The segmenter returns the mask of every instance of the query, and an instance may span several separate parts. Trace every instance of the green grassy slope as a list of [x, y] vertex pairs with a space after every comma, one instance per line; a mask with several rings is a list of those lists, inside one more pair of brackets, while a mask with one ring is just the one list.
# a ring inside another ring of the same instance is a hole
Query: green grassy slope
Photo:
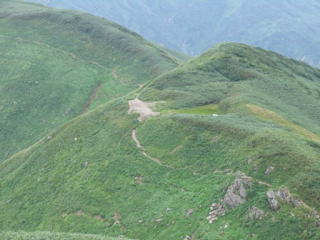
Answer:
[[177, 66], [179, 61], [168, 52], [146, 41], [136, 34], [104, 19], [76, 12], [53, 10], [39, 5], [14, 1], [0, 1], [0, 142], [1, 146], [0, 159], [6, 158], [16, 151], [26, 147], [48, 133], [52, 129], [80, 114], [93, 108], [98, 105], [115, 97], [123, 96], [152, 78]]
[[[65, 124], [38, 143], [0, 163], [0, 228], [4, 231], [42, 231], [75, 232], [116, 236], [123, 235], [130, 238], [151, 240], [158, 239], [213, 239], [235, 240], [242, 239], [298, 239], [318, 240], [320, 236], [319, 226], [316, 220], [320, 197], [319, 174], [320, 137], [317, 124], [319, 117], [316, 103], [320, 89], [319, 70], [273, 53], [239, 44], [224, 44], [156, 79], [147, 86], [127, 96], [100, 106], [93, 111], [82, 115]], [[227, 188], [242, 173], [252, 177], [252, 185], [248, 189], [247, 201], [238, 207], [228, 211], [211, 225], [207, 219], [211, 203], [217, 203], [224, 197]], [[139, 123], [137, 114], [128, 114], [128, 100], [137, 97], [143, 100], [159, 101], [155, 108], [162, 114]], [[294, 198], [300, 200], [301, 205], [295, 208], [289, 203], [281, 202], [280, 210], [274, 211], [269, 208], [266, 195], [267, 190], [288, 188]], [[266, 215], [260, 220], [248, 219], [249, 209], [254, 206], [262, 209]], [[136, 138], [144, 148], [139, 148], [132, 137], [135, 129]], [[265, 174], [266, 169], [272, 166], [275, 170], [269, 175]]]
[[127, 240], [123, 238], [112, 238], [101, 236], [96, 235], [76, 234], [67, 234], [55, 233], [43, 232], [29, 233], [21, 232], [17, 233], [11, 232], [0, 232], [0, 239], [3, 240]]
[[[274, 141], [270, 146], [262, 140], [252, 139], [253, 148], [262, 147], [267, 149], [254, 153], [255, 167], [261, 164], [260, 172], [256, 173], [252, 169], [251, 174], [262, 176], [265, 169], [268, 165], [279, 165], [279, 175], [282, 179], [278, 181], [282, 184], [284, 180], [292, 183], [295, 188], [300, 187], [303, 196], [318, 206], [319, 192], [317, 183], [319, 149], [320, 137], [319, 121], [320, 117], [320, 108], [319, 104], [320, 94], [320, 71], [305, 64], [258, 48], [254, 48], [241, 44], [221, 44], [198, 58], [189, 62], [173, 71], [158, 78], [146, 88], [139, 93], [139, 98], [146, 101], [166, 101], [162, 111], [171, 113], [207, 115], [210, 120], [210, 114], [221, 114], [221, 118], [229, 116], [231, 128], [238, 127], [254, 132], [258, 130], [260, 137]], [[295, 138], [281, 133], [284, 129], [291, 134], [302, 137], [305, 141], [294, 143], [289, 142]], [[274, 129], [266, 130], [261, 125], [255, 126], [256, 120], [264, 124], [275, 124]], [[283, 147], [278, 141], [288, 141], [288, 150]], [[249, 116], [257, 118], [254, 122], [244, 120]], [[312, 161], [307, 157], [301, 157], [309, 151]], [[270, 153], [263, 152], [270, 149]], [[312, 150], [307, 150], [310, 146]]]
[[192, 107], [210, 104], [219, 104], [220, 110], [227, 111], [234, 107], [238, 108], [247, 103], [252, 103], [276, 112], [285, 118], [301, 125], [316, 133], [320, 133], [319, 121], [320, 117], [320, 108], [319, 104], [320, 94], [320, 70], [311, 67], [301, 62], [286, 58], [280, 55], [257, 48], [253, 48], [242, 44], [233, 43], [229, 44], [221, 44], [205, 53], [200, 57], [190, 61], [182, 66], [168, 73], [161, 76], [150, 85], [148, 89], [143, 90], [142, 94], [143, 99], [154, 100], [166, 100], [171, 108], [186, 107]]
[[117, 22], [137, 32], [148, 39], [163, 44], [167, 47], [195, 55], [202, 53], [216, 43], [235, 41], [254, 45], [269, 49], [294, 58], [301, 59], [318, 66], [320, 65], [320, 45], [319, 41], [320, 31], [318, 27], [320, 20], [319, 15], [320, 5], [318, 0], [308, 0], [307, 4], [302, 0], [258, 0], [188, 0], [173, 0], [169, 1], [157, 0], [90, 0], [29, 0], [51, 6], [85, 11]]

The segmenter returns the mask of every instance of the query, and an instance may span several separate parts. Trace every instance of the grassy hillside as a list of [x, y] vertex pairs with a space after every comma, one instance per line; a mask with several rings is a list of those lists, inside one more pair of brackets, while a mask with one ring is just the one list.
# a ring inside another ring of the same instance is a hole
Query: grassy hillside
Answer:
[[[151, 240], [158, 239], [221, 239], [230, 240], [247, 239], [316, 240], [320, 238], [319, 223], [320, 198], [319, 175], [320, 140], [318, 106], [320, 86], [320, 71], [311, 67], [267, 51], [239, 44], [223, 44], [188, 62], [172, 71], [157, 78], [146, 86], [120, 99], [114, 100], [76, 118], [64, 125], [36, 144], [0, 163], [0, 228], [5, 231], [43, 231], [76, 232], [116, 236], [123, 235], [130, 238]], [[128, 114], [128, 101], [137, 97], [145, 101], [155, 101], [157, 105], [145, 103], [161, 114], [139, 123], [137, 114]], [[215, 221], [208, 223], [216, 211], [215, 207], [210, 208], [214, 202], [221, 212]], [[230, 197], [239, 203], [235, 208], [227, 204]], [[270, 198], [272, 190], [276, 193], [277, 199]], [[272, 208], [275, 200], [279, 205]]]
[[75, 234], [67, 234], [53, 233], [45, 232], [27, 233], [21, 232], [17, 233], [11, 232], [0, 232], [0, 240], [127, 240], [123, 238], [111, 238], [95, 235]]
[[320, 108], [319, 104], [320, 94], [320, 70], [312, 68], [304, 63], [287, 58], [280, 55], [257, 48], [250, 47], [242, 44], [230, 43], [232, 44], [221, 44], [205, 53], [201, 56], [168, 73], [161, 76], [151, 83], [147, 89], [143, 90], [140, 96], [146, 100], [165, 100], [170, 108], [193, 107], [211, 104], [218, 104], [220, 110], [227, 111], [240, 108], [243, 104], [250, 103], [277, 112], [285, 118], [320, 134], [320, 128], [318, 124], [320, 117]]
[[168, 52], [146, 41], [136, 34], [104, 19], [76, 12], [54, 10], [34, 4], [3, 0], [0, 4], [0, 125], [0, 160], [8, 157], [13, 153], [26, 147], [35, 142], [51, 130], [76, 116], [93, 108], [98, 105], [116, 97], [122, 96], [135, 89], [149, 80], [169, 70], [178, 65], [179, 61]]
[[202, 53], [216, 43], [233, 41], [256, 45], [268, 49], [273, 50], [285, 55], [299, 59], [303, 59], [312, 64], [320, 65], [320, 45], [319, 41], [320, 31], [318, 27], [320, 20], [319, 16], [320, 6], [319, 1], [313, 0], [306, 2], [302, 0], [283, 0], [279, 1], [275, 0], [200, 0], [173, 0], [169, 1], [157, 0], [150, 1], [146, 0], [68, 0], [30, 0], [32, 1], [45, 4], [49, 6], [81, 10], [115, 21], [137, 32], [150, 40], [161, 43], [167, 47], [195, 55]]

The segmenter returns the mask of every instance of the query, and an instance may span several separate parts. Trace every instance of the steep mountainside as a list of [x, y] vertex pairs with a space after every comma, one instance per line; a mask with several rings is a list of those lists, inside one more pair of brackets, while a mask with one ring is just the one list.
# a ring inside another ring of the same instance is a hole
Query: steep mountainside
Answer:
[[240, 44], [223, 44], [190, 61], [124, 97], [109, 102], [70, 121], [33, 146], [0, 163], [0, 225], [2, 230], [77, 232], [116, 236], [123, 235], [130, 238], [148, 240], [161, 239], [223, 239], [227, 240], [260, 239], [316, 240], [320, 238], [319, 224], [320, 196], [319, 176], [320, 136], [319, 121], [320, 71], [295, 60], [288, 59], [274, 53]]
[[320, 4], [318, 0], [311, 0], [307, 2], [303, 0], [258, 0], [187, 0], [172, 0], [168, 1], [158, 0], [90, 0], [31, 0], [51, 6], [80, 10], [108, 18], [132, 29], [150, 40], [160, 43], [170, 48], [194, 55], [201, 53], [216, 43], [227, 41], [241, 42], [255, 45], [281, 53], [285, 55], [299, 59], [303, 59], [314, 65], [320, 65], [320, 30], [319, 26], [320, 22]]
[[115, 97], [122, 96], [135, 89], [149, 80], [173, 68], [179, 64], [178, 60], [165, 50], [146, 41], [136, 34], [104, 19], [81, 13], [62, 10], [53, 10], [36, 4], [2, 0], [0, 4], [0, 142], [0, 160], [8, 157], [13, 153], [26, 147], [35, 142], [54, 128], [84, 112]]

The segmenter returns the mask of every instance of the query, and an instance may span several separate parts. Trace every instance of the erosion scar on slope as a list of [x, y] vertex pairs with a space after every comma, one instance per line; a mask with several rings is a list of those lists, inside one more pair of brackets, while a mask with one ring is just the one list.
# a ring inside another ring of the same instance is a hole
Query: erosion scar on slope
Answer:
[[151, 108], [157, 103], [153, 102], [144, 102], [136, 98], [137, 99], [131, 100], [128, 102], [129, 106], [129, 110], [128, 112], [129, 114], [133, 113], [137, 113], [141, 116], [137, 119], [140, 121], [143, 121], [151, 117], [160, 115], [160, 112], [154, 112]]

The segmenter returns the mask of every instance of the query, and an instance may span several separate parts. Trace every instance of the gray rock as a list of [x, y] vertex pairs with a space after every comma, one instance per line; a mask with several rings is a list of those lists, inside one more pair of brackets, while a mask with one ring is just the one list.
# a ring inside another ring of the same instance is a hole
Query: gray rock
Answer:
[[294, 198], [287, 188], [281, 188], [281, 189], [274, 191], [271, 190], [267, 192], [267, 196], [269, 204], [271, 209], [276, 210], [278, 210], [280, 207], [280, 202], [283, 202], [289, 204], [294, 207], [296, 207], [303, 206], [304, 204], [301, 200]]
[[277, 199], [276, 198], [276, 193], [272, 190], [271, 190], [267, 192], [267, 197], [269, 204], [270, 208], [275, 211], [279, 210], [280, 209], [280, 205]]
[[213, 203], [210, 208], [209, 216], [207, 218], [208, 222], [211, 223], [212, 223], [217, 220], [219, 216], [224, 216], [226, 211], [223, 205], [219, 203]]
[[246, 176], [242, 176], [236, 178], [233, 184], [232, 184], [228, 187], [225, 195], [223, 201], [224, 205], [228, 208], [233, 209], [246, 202], [247, 192], [246, 188], [248, 188], [251, 184], [251, 178], [250, 178]]
[[235, 180], [233, 184], [229, 185], [229, 186], [226, 191], [224, 198], [219, 202], [221, 203], [214, 203], [210, 206], [210, 210], [209, 215], [207, 219], [209, 223], [212, 223], [217, 220], [219, 216], [224, 216], [227, 210], [235, 208], [242, 204], [246, 202], [247, 192], [247, 188], [249, 188], [250, 187], [252, 182], [252, 178], [248, 177], [241, 173], [238, 173], [239, 175]]
[[188, 209], [186, 213], [187, 217], [189, 217], [193, 214], [194, 210], [195, 209]]
[[247, 196], [247, 193], [245, 188], [243, 184], [240, 184], [239, 188], [239, 192], [240, 198], [241, 196], [244, 200]]
[[231, 208], [231, 209], [235, 208], [244, 203], [245, 203], [246, 200], [240, 196], [230, 191], [228, 191], [225, 196], [223, 202], [226, 206], [227, 208]]
[[291, 198], [291, 195], [288, 189], [286, 188], [282, 188], [284, 189], [279, 189], [276, 193], [276, 198], [277, 196], [279, 200], [289, 203]]
[[296, 207], [303, 206], [303, 202], [301, 200], [295, 199], [292, 198], [290, 202], [294, 207]]
[[271, 175], [275, 168], [271, 166], [267, 168], [265, 172], [265, 175]]
[[289, 191], [288, 188], [282, 188], [278, 190], [276, 194], [279, 200], [287, 203], [293, 206], [294, 207], [298, 207], [303, 205], [303, 203], [302, 201], [295, 198], [292, 195]]
[[261, 220], [264, 216], [264, 211], [254, 206], [249, 210], [248, 217], [251, 220]]
[[312, 217], [316, 219], [316, 223], [319, 228], [320, 226], [320, 216], [318, 212], [316, 211], [318, 210], [312, 209], [311, 214]]
[[195, 234], [194, 233], [190, 236], [191, 235], [187, 235], [184, 239], [185, 240], [194, 240], [195, 238]]

